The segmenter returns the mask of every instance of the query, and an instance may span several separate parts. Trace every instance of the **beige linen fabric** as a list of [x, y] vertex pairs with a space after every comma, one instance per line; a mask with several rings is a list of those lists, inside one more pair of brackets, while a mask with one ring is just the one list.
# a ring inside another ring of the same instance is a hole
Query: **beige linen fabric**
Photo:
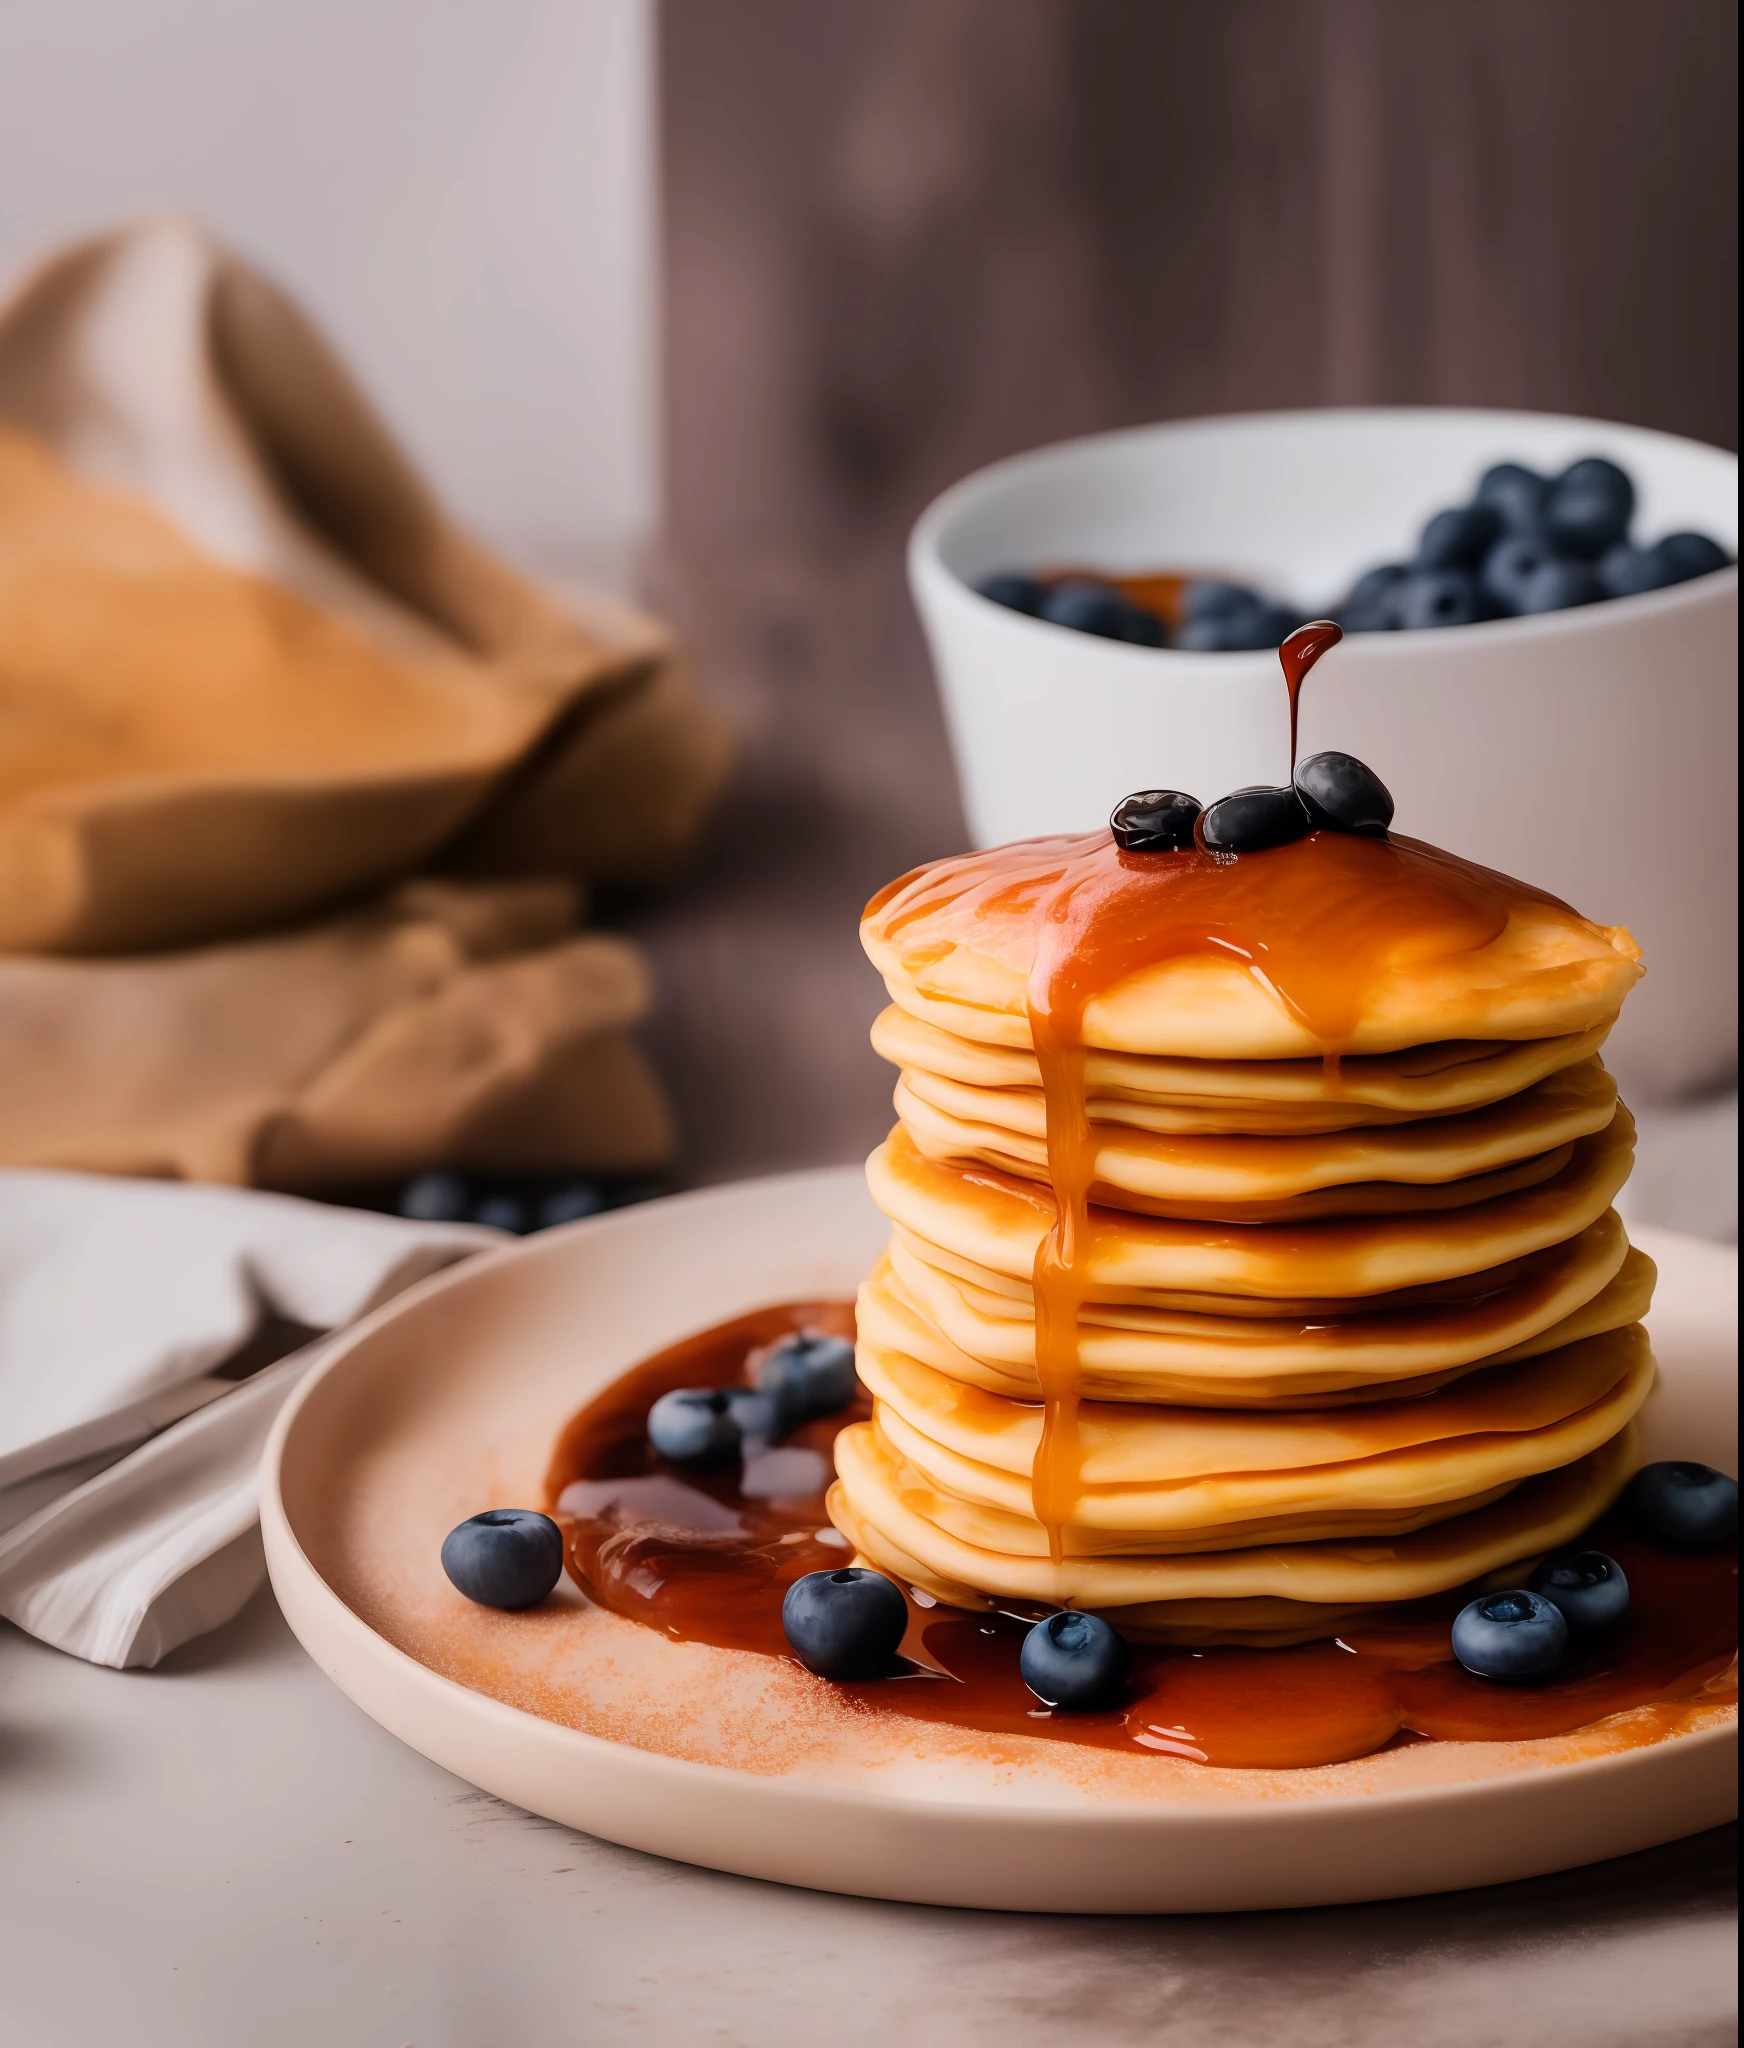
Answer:
[[646, 1012], [652, 991], [641, 955], [616, 937], [573, 934], [575, 890], [562, 882], [473, 885], [418, 881], [361, 911], [286, 934], [153, 956], [104, 960], [0, 956], [0, 1160], [12, 1165], [191, 1179], [298, 1191], [390, 1180], [435, 1161], [494, 1170], [572, 1167], [609, 1172], [646, 1168], [667, 1156], [672, 1134], [664, 1100], [627, 1028]]
[[692, 700], [665, 630], [648, 617], [608, 600], [558, 598], [502, 565], [451, 524], [325, 343], [281, 291], [184, 222], [165, 218], [81, 245], [40, 267], [0, 310], [0, 949], [128, 951], [256, 929], [381, 884], [438, 853], [464, 870], [644, 880], [663, 874], [691, 840], [724, 766], [723, 732]]
[[148, 221], [55, 255], [0, 305], [0, 1163], [318, 1190], [393, 1178], [438, 1162], [494, 1170], [640, 1171], [670, 1153], [670, 1117], [628, 1032], [651, 1001], [645, 964], [625, 942], [575, 931], [587, 883], [657, 880], [691, 845], [726, 767], [725, 731], [695, 702], [665, 628], [616, 600], [547, 591], [494, 559], [450, 522], [326, 344], [284, 294], [189, 223]]
[[423, 1224], [250, 1192], [0, 1170], [0, 1615], [68, 1653], [115, 1667], [146, 1665], [237, 1612], [265, 1577], [257, 1518], [260, 1453], [280, 1406], [327, 1346], [317, 1332], [340, 1329], [424, 1278], [502, 1239], [475, 1226]]

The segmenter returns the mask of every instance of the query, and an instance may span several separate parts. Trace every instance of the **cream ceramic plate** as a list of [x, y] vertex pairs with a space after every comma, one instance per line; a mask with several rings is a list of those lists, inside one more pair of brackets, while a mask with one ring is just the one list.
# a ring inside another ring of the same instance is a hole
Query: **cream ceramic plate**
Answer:
[[[529, 1615], [497, 1615], [462, 1602], [439, 1572], [438, 1545], [452, 1523], [488, 1505], [533, 1504], [559, 1426], [605, 1380], [681, 1335], [771, 1301], [851, 1295], [886, 1236], [857, 1169], [837, 1169], [681, 1196], [549, 1233], [433, 1278], [358, 1327], [299, 1390], [282, 1414], [265, 1458], [262, 1521], [273, 1584], [293, 1630], [336, 1683], [383, 1726], [451, 1771], [525, 1808], [622, 1844], [706, 1866], [823, 1889], [954, 1906], [1081, 1912], [1205, 1911], [1331, 1903], [1463, 1887], [1527, 1876], [1641, 1848], [1723, 1822], [1735, 1813], [1735, 1717], [1718, 1706], [1699, 1711], [1693, 1731], [1635, 1747], [1615, 1722], [1542, 1742], [1415, 1745], [1348, 1765], [1289, 1772], [1236, 1772], [1027, 1738], [1004, 1738], [853, 1711], [824, 1683], [781, 1661], [680, 1643], [590, 1606], [566, 1588]], [[1645, 1415], [1651, 1455], [1698, 1456], [1734, 1469], [1735, 1259], [1714, 1247], [1643, 1231], [1662, 1278], [1651, 1322], [1664, 1373]]]

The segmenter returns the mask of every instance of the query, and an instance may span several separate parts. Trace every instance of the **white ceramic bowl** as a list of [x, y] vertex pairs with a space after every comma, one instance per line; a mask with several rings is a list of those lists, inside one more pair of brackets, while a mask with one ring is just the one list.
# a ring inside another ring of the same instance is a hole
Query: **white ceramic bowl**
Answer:
[[[1181, 422], [1068, 442], [1000, 463], [959, 483], [928, 508], [912, 535], [909, 572], [936, 666], [971, 832], [977, 844], [1098, 826], [1129, 789], [1170, 785], [1209, 799], [1244, 784], [1284, 780], [1288, 749], [1284, 694], [1273, 653], [1207, 655], [1135, 648], [1049, 625], [982, 600], [971, 583], [995, 569], [1062, 566], [1232, 574], [1306, 607], [1330, 604], [1362, 568], [1403, 555], [1432, 511], [1463, 500], [1489, 463], [1514, 458], [1551, 471], [1587, 453], [1605, 453], [1626, 466], [1638, 486], [1637, 536], [1696, 528], [1737, 551], [1737, 458], [1684, 439], [1600, 422], [1534, 414], [1428, 409], [1277, 413]], [[1637, 1097], [1664, 1099], [1721, 1081], [1735, 1063], [1737, 1008], [1737, 570], [1666, 590], [1543, 617], [1422, 633], [1355, 636], [1320, 666], [1303, 693], [1302, 752], [1336, 747], [1367, 759], [1396, 795], [1399, 829], [1548, 888], [1601, 922], [1627, 924], [1644, 948], [1650, 970], [1612, 1041], [1611, 1060]]]

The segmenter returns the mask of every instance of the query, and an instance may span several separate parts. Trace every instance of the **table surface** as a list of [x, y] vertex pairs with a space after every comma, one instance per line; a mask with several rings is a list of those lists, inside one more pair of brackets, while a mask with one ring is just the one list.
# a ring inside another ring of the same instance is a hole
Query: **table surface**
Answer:
[[887, 2048], [887, 2044], [1213, 2048], [1287, 2042], [1290, 2048], [1715, 2047], [1734, 2038], [1733, 1829], [1574, 1874], [1477, 1892], [1362, 1907], [1176, 1920], [1001, 1916], [843, 1899], [694, 1870], [594, 1841], [481, 1794], [399, 1744], [341, 1696], [304, 1656], [264, 1592], [235, 1622], [145, 1673], [115, 1673], [80, 1664], [8, 1629], [0, 1635], [0, 1958], [6, 2014], [0, 2035], [24, 2048], [230, 2048], [465, 2048], [717, 2044], [717, 2048]]
[[[1171, 1921], [997, 1916], [833, 1898], [695, 1870], [596, 1842], [480, 1794], [399, 1744], [338, 1694], [304, 1655], [264, 1591], [237, 1620], [146, 1673], [88, 1667], [0, 1626], [0, 2037], [26, 2048], [306, 2048], [544, 2048], [646, 2044], [943, 2048], [993, 2037], [1005, 2048], [1149, 2048], [1367, 2048], [1716, 2047], [1735, 2038], [1735, 1829], [1568, 1875], [1480, 1892], [1351, 1908]], [[882, 993], [853, 942], [857, 907], [883, 879], [962, 842], [942, 736], [914, 633], [887, 585], [850, 578], [831, 592], [748, 571], [713, 589], [693, 578], [688, 622], [746, 736], [744, 767], [697, 873], [673, 898], [617, 917], [650, 947], [663, 990], [654, 1043], [681, 1108], [693, 1181], [848, 1158], [875, 1142], [889, 1120], [889, 1080], [864, 1043]]]

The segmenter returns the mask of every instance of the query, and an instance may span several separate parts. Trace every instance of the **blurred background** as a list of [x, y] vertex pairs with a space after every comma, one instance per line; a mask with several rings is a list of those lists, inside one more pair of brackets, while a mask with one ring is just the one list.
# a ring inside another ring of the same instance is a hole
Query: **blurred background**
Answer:
[[889, 1078], [864, 1043], [880, 994], [854, 940], [859, 904], [893, 874], [965, 843], [951, 766], [900, 559], [908, 525], [942, 486], [993, 457], [1086, 430], [1220, 411], [1323, 404], [1452, 403], [1581, 412], [1736, 446], [1736, 10], [1725, 0], [1147, 0], [280, 0], [65, 0], [0, 12], [0, 271], [9, 276], [55, 244], [161, 206], [187, 210], [300, 298], [458, 517], [526, 567], [635, 594], [672, 621], [739, 740], [734, 773], [681, 882], [662, 895], [607, 894], [601, 915], [648, 949], [659, 993], [645, 1036], [676, 1108], [683, 1182], [854, 1156], [887, 1126]]

